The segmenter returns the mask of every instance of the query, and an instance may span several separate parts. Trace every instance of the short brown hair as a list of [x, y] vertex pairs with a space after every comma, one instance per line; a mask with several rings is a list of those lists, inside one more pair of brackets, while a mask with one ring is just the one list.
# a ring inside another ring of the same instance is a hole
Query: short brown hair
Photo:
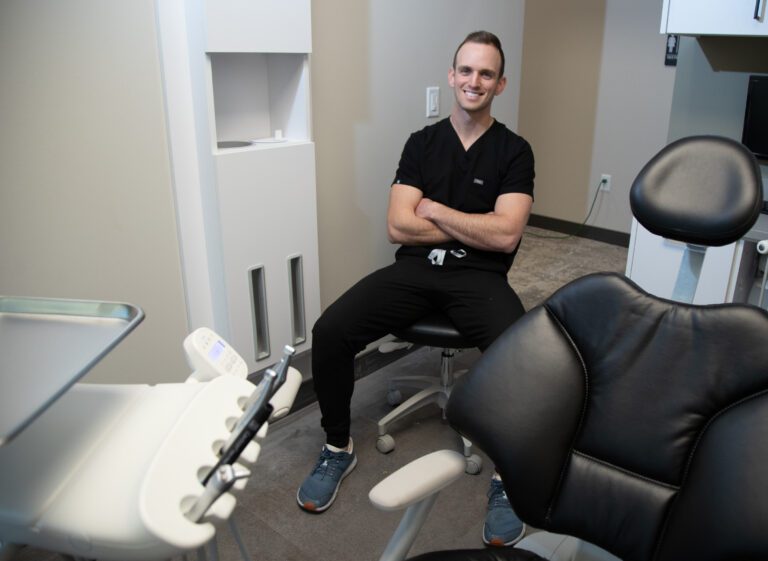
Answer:
[[476, 43], [490, 45], [496, 48], [500, 54], [501, 64], [499, 74], [499, 78], [504, 77], [505, 61], [505, 56], [499, 38], [493, 33], [486, 31], [476, 31], [467, 35], [460, 45], [457, 48], [453, 58], [453, 67], [456, 68], [456, 59], [458, 52], [465, 43]]

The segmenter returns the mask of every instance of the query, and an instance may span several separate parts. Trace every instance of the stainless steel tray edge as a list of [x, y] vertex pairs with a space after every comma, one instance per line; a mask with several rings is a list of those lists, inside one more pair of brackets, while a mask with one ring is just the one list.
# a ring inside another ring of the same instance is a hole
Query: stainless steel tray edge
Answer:
[[[142, 309], [128, 303], [84, 300], [4, 296], [0, 295], [0, 317], [28, 317], [45, 321], [47, 315], [53, 320], [65, 320], [65, 326], [68, 317], [75, 321], [80, 318], [119, 320], [120, 330], [111, 330], [111, 336], [89, 355], [89, 359], [79, 364], [77, 369], [68, 376], [64, 376], [54, 384], [47, 388], [47, 394], [42, 399], [40, 396], [25, 408], [16, 404], [11, 405], [10, 409], [18, 409], [18, 417], [11, 423], [4, 417], [0, 419], [0, 447], [9, 442], [38, 417], [53, 403], [122, 341], [145, 317]], [[0, 371], [0, 386], [7, 390], [9, 373]], [[0, 396], [4, 400], [10, 397], [4, 390]], [[4, 402], [5, 408], [10, 404]]]

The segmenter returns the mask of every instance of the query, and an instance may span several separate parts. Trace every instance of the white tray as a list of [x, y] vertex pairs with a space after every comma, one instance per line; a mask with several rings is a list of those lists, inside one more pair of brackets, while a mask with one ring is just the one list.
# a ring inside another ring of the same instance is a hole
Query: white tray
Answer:
[[0, 296], [0, 447], [16, 436], [100, 360], [143, 320], [144, 314], [139, 308], [123, 303]]

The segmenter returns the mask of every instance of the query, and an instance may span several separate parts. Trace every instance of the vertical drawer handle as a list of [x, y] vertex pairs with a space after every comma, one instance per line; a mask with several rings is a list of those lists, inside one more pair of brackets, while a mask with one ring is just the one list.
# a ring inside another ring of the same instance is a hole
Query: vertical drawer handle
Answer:
[[761, 0], [756, 0], [755, 4], [754, 19], [756, 20], [760, 20], [760, 12]]
[[306, 327], [302, 256], [298, 254], [288, 258], [289, 289], [291, 318], [291, 345], [297, 345], [306, 341]]
[[265, 270], [263, 265], [259, 265], [252, 268], [248, 271], [252, 313], [254, 347], [256, 360], [262, 360], [270, 356], [271, 352], [270, 347], [269, 328], [267, 308], [267, 295]]

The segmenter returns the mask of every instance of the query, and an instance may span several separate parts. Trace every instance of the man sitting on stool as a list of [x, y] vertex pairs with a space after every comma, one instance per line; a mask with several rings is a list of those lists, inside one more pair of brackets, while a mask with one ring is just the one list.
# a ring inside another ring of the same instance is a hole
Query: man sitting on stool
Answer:
[[[350, 405], [354, 383], [354, 358], [366, 345], [395, 330], [406, 327], [434, 310], [443, 310], [460, 332], [483, 351], [524, 312], [521, 302], [508, 283], [507, 274], [516, 253], [533, 201], [534, 156], [528, 143], [490, 116], [492, 100], [505, 89], [504, 56], [497, 36], [483, 31], [470, 33], [457, 49], [447, 78], [456, 98], [450, 116], [409, 136], [391, 189], [387, 219], [389, 241], [400, 244], [395, 263], [366, 276], [326, 309], [313, 328], [312, 373], [327, 438], [315, 467], [296, 493], [301, 509], [319, 514], [332, 505], [341, 482], [357, 464], [350, 433]], [[497, 474], [491, 482], [483, 539], [489, 545], [510, 546], [523, 536], [525, 528], [511, 508]]]

